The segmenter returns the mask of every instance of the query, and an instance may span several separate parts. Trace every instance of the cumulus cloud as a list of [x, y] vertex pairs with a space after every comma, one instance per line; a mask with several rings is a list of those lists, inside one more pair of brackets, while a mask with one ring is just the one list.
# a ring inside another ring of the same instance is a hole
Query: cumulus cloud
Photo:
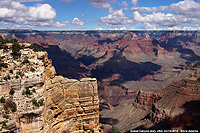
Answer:
[[185, 1], [181, 1], [177, 3], [174, 3], [170, 5], [170, 9], [172, 13], [181, 15], [185, 15], [193, 13], [197, 11], [200, 11], [200, 5], [199, 3], [194, 1], [195, 0], [183, 0]]
[[121, 5], [124, 6], [128, 6], [128, 5], [126, 1], [122, 1]]
[[99, 3], [93, 2], [90, 4], [94, 7], [102, 9], [107, 9], [111, 8], [111, 5], [108, 3]]
[[165, 26], [172, 27], [178, 25], [190, 23], [192, 22], [192, 19], [188, 18], [183, 17], [185, 16], [180, 16], [179, 14], [179, 16], [169, 13], [165, 14], [160, 12], [153, 12], [153, 14], [145, 14], [141, 15], [138, 11], [134, 11], [136, 12], [133, 12], [133, 17], [135, 21], [143, 23], [144, 27], [157, 26], [155, 27]]
[[134, 6], [136, 7], [138, 4], [138, 0], [133, 0], [131, 1]]
[[39, 4], [35, 6], [32, 6], [28, 7], [18, 2], [9, 0], [3, 0], [5, 1], [0, 1], [0, 24], [2, 25], [6, 25], [8, 29], [9, 28], [36, 28], [41, 27], [39, 28], [46, 27], [44, 28], [53, 27], [62, 27], [67, 25], [60, 22], [54, 22], [53, 20], [56, 16], [56, 11], [48, 4]]
[[99, 20], [95, 21], [94, 22], [100, 25], [103, 25], [104, 24], [110, 27], [121, 27], [128, 26], [134, 23], [133, 19], [132, 19], [125, 15], [124, 10], [122, 9], [118, 10], [115, 10], [111, 8], [110, 7], [108, 16], [99, 18]]
[[[139, 28], [144, 29], [161, 29], [159, 28], [166, 29], [171, 29], [172, 27], [177, 30], [177, 26], [181, 25], [194, 24], [200, 23], [200, 5], [199, 3], [194, 1], [195, 0], [187, 0], [181, 1], [177, 3], [174, 3], [168, 6], [148, 7], [138, 7], [133, 3], [137, 3], [137, 0], [133, 0], [132, 2], [134, 5], [135, 6], [131, 8], [133, 11], [133, 20], [136, 22], [141, 24], [142, 26]], [[143, 14], [140, 12], [153, 12], [150, 14]], [[161, 11], [168, 11], [168, 13], [164, 13]], [[183, 29], [192, 29], [187, 27], [186, 27]]]
[[78, 18], [74, 18], [72, 21], [72, 22], [67, 21], [63, 23], [69, 24], [78, 25], [85, 25], [85, 22], [84, 21], [80, 21]]
[[29, 13], [31, 18], [29, 19], [36, 20], [50, 20], [55, 18], [56, 17], [56, 13], [54, 9], [48, 4], [43, 4], [41, 5], [40, 5], [36, 7], [30, 7], [29, 9]]
[[86, 23], [84, 21], [80, 21], [78, 18], [74, 18], [72, 22], [72, 24], [77, 25], [84, 25]]

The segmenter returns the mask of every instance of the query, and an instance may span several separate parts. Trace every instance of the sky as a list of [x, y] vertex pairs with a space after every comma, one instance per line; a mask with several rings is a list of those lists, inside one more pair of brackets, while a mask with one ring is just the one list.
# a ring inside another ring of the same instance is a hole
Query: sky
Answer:
[[44, 30], [200, 30], [200, 0], [133, 0], [0, 0], [0, 29], [21, 29]]

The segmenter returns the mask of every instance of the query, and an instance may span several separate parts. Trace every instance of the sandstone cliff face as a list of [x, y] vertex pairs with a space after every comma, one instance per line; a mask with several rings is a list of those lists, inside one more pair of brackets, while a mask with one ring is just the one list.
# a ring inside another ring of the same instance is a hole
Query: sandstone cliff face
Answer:
[[85, 78], [80, 81], [77, 80], [64, 78], [60, 76], [59, 76], [46, 81], [45, 86], [46, 84], [45, 98], [46, 96], [45, 103], [45, 110], [46, 114], [44, 114], [45, 125], [44, 130], [50, 132], [71, 132], [75, 131], [80, 132], [93, 131], [98, 132], [97, 128], [99, 125], [99, 104], [97, 88], [97, 83], [96, 79]]
[[[97, 87], [97, 80], [94, 78], [84, 78], [79, 81], [78, 80], [65, 78], [61, 76], [55, 76], [55, 69], [52, 65], [52, 61], [48, 59], [48, 55], [47, 52], [35, 52], [30, 49], [26, 49], [24, 53], [23, 49], [21, 49], [22, 54], [18, 60], [8, 60], [11, 58], [9, 49], [7, 52], [3, 52], [2, 56], [4, 56], [3, 62], [8, 64], [8, 68], [1, 68], [1, 77], [9, 75], [10, 78], [6, 79], [1, 78], [0, 85], [0, 97], [5, 97], [5, 103], [1, 101], [0, 106], [0, 131], [5, 132], [11, 132], [11, 131], [32, 133], [33, 132], [58, 132], [56, 133], [65, 132], [99, 132], [99, 103]], [[14, 95], [10, 93], [11, 87], [14, 91]], [[21, 63], [26, 59], [28, 64]], [[14, 75], [19, 73], [19, 77]]]

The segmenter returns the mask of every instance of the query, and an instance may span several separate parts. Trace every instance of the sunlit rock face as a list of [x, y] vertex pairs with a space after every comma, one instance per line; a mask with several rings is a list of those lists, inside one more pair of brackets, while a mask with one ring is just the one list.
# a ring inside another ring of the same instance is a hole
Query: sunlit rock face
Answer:
[[[31, 49], [27, 48], [25, 49], [21, 49], [22, 55], [16, 60], [11, 58], [11, 53], [10, 49], [2, 52], [3, 60], [0, 62], [7, 63], [7, 67], [1, 68], [0, 97], [5, 99], [5, 101], [1, 101], [0, 108], [2, 112], [0, 115], [1, 131], [4, 132], [10, 132], [14, 131], [19, 132], [79, 132], [102, 132], [99, 129], [99, 104], [97, 84], [97, 80], [94, 78], [83, 78], [80, 80], [64, 78], [63, 76], [55, 76], [56, 74], [55, 68], [52, 65], [52, 61], [48, 59], [48, 55], [47, 52], [41, 51], [35, 52]], [[11, 93], [11, 89], [15, 90]], [[3, 78], [6, 76], [10, 78]]]
[[64, 132], [69, 132], [78, 131], [83, 132], [87, 130], [93, 130], [99, 126], [99, 104], [97, 88], [97, 83], [96, 79], [86, 78], [85, 78], [80, 81], [77, 80], [64, 78], [60, 76], [59, 76], [49, 80], [46, 84], [46, 90], [45, 97], [46, 95], [45, 113], [46, 111], [45, 118], [45, 123], [46, 125], [45, 130], [49, 131]]

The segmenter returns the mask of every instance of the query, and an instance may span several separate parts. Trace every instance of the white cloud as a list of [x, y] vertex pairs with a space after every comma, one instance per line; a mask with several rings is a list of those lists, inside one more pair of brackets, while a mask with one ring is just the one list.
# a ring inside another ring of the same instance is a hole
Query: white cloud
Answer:
[[[200, 24], [200, 5], [199, 3], [194, 1], [195, 0], [187, 0], [181, 1], [177, 3], [174, 3], [168, 6], [148, 7], [138, 7], [138, 0], [131, 0], [132, 4], [135, 5], [131, 8], [133, 11], [133, 15], [132, 17], [128, 17], [124, 12], [125, 9], [115, 10], [114, 9], [111, 5], [108, 6], [109, 10], [108, 15], [104, 17], [100, 17], [99, 20], [97, 20], [93, 21], [99, 25], [105, 25], [109, 27], [117, 28], [117, 26], [120, 30], [120, 28], [124, 29], [128, 26], [130, 26], [136, 24], [141, 25], [140, 29], [154, 29], [152, 30], [160, 29], [158, 30], [165, 29], [180, 29], [184, 30], [186, 29], [188, 30], [193, 28], [190, 27], [180, 28], [180, 25], [196, 24]], [[119, 4], [122, 5], [126, 6], [127, 3], [124, 0], [123, 2]], [[146, 14], [140, 12], [142, 12], [153, 12]], [[193, 29], [199, 29], [199, 26]], [[99, 3], [97, 4], [101, 5], [104, 3]], [[161, 11], [165, 11], [165, 13], [163, 12]]]
[[67, 21], [63, 23], [69, 24], [78, 25], [85, 25], [85, 22], [84, 21], [80, 21], [78, 18], [74, 18], [72, 21], [72, 22]]
[[181, 1], [177, 3], [174, 3], [170, 5], [170, 9], [172, 13], [181, 15], [185, 15], [193, 13], [197, 11], [200, 11], [200, 5], [199, 3], [194, 1], [195, 0], [183, 0], [185, 1]]
[[108, 16], [99, 18], [99, 20], [95, 21], [94, 22], [100, 25], [103, 25], [104, 24], [110, 27], [121, 27], [128, 26], [134, 23], [133, 19], [132, 19], [125, 15], [124, 10], [122, 9], [118, 10], [114, 10], [111, 8], [110, 7]]
[[185, 18], [184, 16], [177, 15], [179, 16], [169, 13], [165, 14], [160, 12], [153, 12], [153, 14], [145, 14], [141, 15], [138, 11], [134, 11], [133, 13], [133, 17], [135, 21], [140, 22], [149, 27], [148, 25], [149, 25], [153, 26], [152, 25], [157, 27], [164, 26], [172, 27], [178, 25], [190, 23], [193, 20], [189, 18]]
[[2, 25], [6, 25], [8, 29], [9, 28], [39, 28], [46, 27], [44, 28], [53, 27], [59, 27], [66, 26], [66, 24], [59, 22], [54, 22], [53, 20], [56, 16], [56, 11], [48, 4], [39, 4], [35, 6], [29, 6], [31, 7], [25, 6], [25, 5], [15, 1], [7, 0], [3, 0], [5, 1], [0, 1], [0, 24]]
[[72, 24], [77, 25], [84, 25], [86, 23], [84, 21], [80, 21], [78, 18], [74, 18], [72, 22]]
[[95, 28], [95, 30], [105, 30], [102, 28]]
[[[148, 7], [137, 7], [135, 6], [131, 8], [133, 11], [133, 20], [136, 22], [141, 24], [142, 26], [139, 28], [144, 29], [170, 29], [172, 28], [177, 29], [177, 26], [181, 25], [194, 24], [200, 24], [200, 5], [199, 3], [194, 1], [195, 0], [185, 0], [177, 3], [174, 3], [168, 6]], [[139, 12], [152, 12], [152, 14], [143, 14]], [[189, 27], [185, 27], [185, 29], [181, 28], [184, 30], [187, 29], [192, 29]], [[166, 10], [170, 13], [164, 13], [160, 11], [166, 11]], [[136, 3], [137, 1], [138, 0], [133, 1]]]
[[128, 5], [126, 1], [122, 1], [121, 5], [124, 6], [128, 6]]
[[163, 11], [168, 9], [170, 7], [166, 6], [160, 6], [158, 7], [134, 7], [130, 8], [134, 11], [148, 12], [157, 11]]
[[111, 5], [108, 3], [102, 3], [92, 2], [91, 5], [97, 8], [103, 9], [107, 9], [111, 8]]
[[131, 1], [134, 6], [136, 7], [138, 4], [138, 0], [133, 0]]
[[55, 18], [56, 17], [56, 13], [54, 9], [48, 4], [43, 4], [41, 5], [40, 5], [36, 7], [30, 7], [29, 9], [29, 13], [27, 14], [30, 14], [31, 18], [31, 19], [36, 20], [50, 20]]

